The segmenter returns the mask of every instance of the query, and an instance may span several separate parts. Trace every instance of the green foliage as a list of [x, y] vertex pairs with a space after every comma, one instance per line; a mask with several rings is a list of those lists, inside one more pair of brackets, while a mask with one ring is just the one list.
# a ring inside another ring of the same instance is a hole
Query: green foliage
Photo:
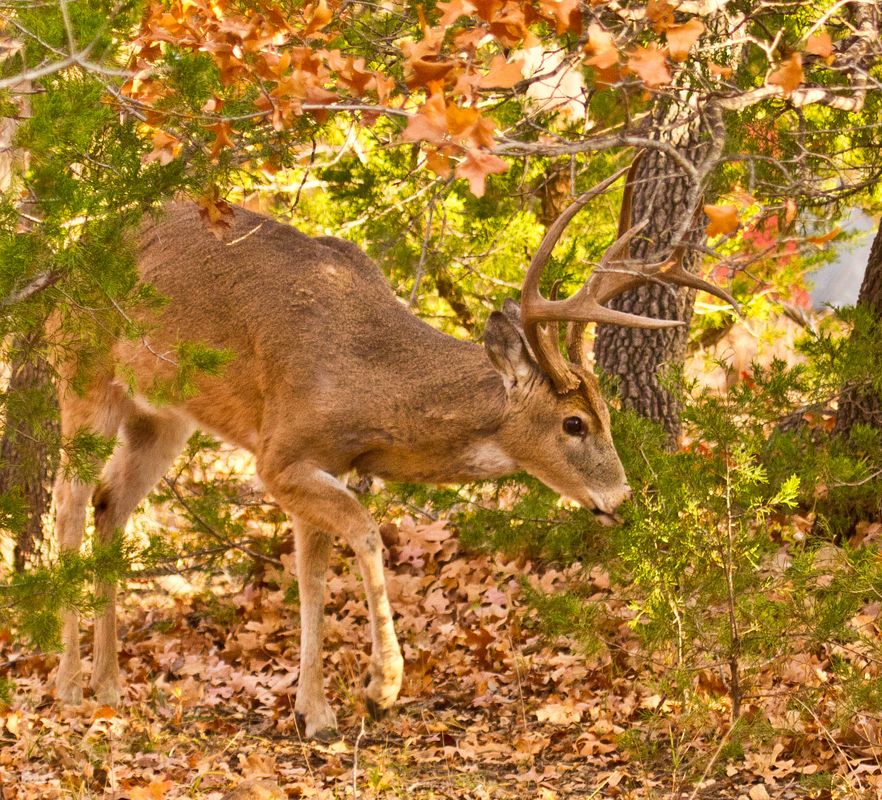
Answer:
[[90, 551], [84, 554], [69, 552], [62, 553], [53, 561], [39, 566], [27, 572], [14, 574], [7, 580], [0, 583], [0, 606], [12, 627], [35, 647], [45, 650], [60, 649], [61, 624], [59, 615], [62, 610], [72, 608], [83, 614], [93, 614], [100, 610], [101, 602], [87, 587], [97, 580], [114, 583], [127, 572], [132, 555], [131, 548], [120, 534], [104, 545], [94, 541]]

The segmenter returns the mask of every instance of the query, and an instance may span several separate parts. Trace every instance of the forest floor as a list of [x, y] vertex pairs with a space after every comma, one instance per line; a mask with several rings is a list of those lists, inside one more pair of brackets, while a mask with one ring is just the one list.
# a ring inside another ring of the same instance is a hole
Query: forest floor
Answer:
[[[12, 706], [0, 708], [0, 800], [98, 799], [161, 800], [192, 798], [219, 800], [243, 781], [267, 780], [228, 796], [237, 800], [278, 800], [282, 798], [454, 798], [458, 800], [592, 798], [680, 798], [684, 800], [867, 797], [882, 796], [882, 755], [863, 736], [831, 732], [820, 715], [809, 724], [782, 701], [768, 700], [746, 710], [769, 720], [771, 734], [744, 742], [737, 758], [725, 758], [723, 745], [731, 732], [723, 674], [708, 670], [695, 679], [711, 710], [701, 727], [687, 725], [677, 705], [658, 693], [659, 666], [641, 656], [627, 621], [627, 608], [599, 654], [585, 654], [568, 637], [544, 638], [524, 597], [524, 580], [546, 591], [561, 591], [578, 580], [581, 592], [602, 603], [615, 603], [607, 575], [600, 568], [563, 570], [504, 557], [462, 552], [458, 539], [443, 520], [422, 526], [407, 517], [396, 526], [384, 525], [389, 589], [406, 663], [405, 681], [397, 711], [378, 724], [367, 720], [359, 689], [367, 661], [367, 607], [349, 555], [337, 553], [329, 581], [325, 648], [328, 691], [340, 724], [340, 740], [326, 743], [302, 742], [294, 724], [293, 704], [298, 671], [298, 627], [291, 583], [292, 555], [283, 553], [284, 571], [271, 568], [259, 578], [217, 578], [209, 585], [194, 585], [181, 578], [132, 582], [120, 600], [121, 664], [125, 688], [120, 708], [100, 707], [88, 698], [81, 707], [61, 707], [52, 697], [56, 655], [35, 655], [0, 637], [0, 671], [15, 682]], [[791, 663], [768, 680], [786, 699], [785, 682], [822, 681], [823, 665], [810, 659]], [[88, 630], [83, 644], [87, 674], [91, 649]]]

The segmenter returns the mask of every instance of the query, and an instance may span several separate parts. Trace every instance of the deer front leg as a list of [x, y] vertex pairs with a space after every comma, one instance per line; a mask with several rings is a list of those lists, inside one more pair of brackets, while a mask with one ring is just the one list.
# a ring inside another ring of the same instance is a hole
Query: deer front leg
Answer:
[[[368, 710], [376, 716], [393, 706], [400, 690], [403, 673], [403, 660], [394, 629], [391, 608], [386, 591], [382, 555], [382, 542], [377, 525], [344, 484], [328, 473], [307, 464], [296, 464], [275, 470], [272, 458], [264, 458], [258, 468], [261, 477], [282, 506], [302, 523], [332, 535], [339, 535], [354, 551], [364, 584], [368, 602], [372, 637], [372, 648], [366, 693]], [[312, 684], [308, 691], [315, 691], [316, 679], [314, 674], [310, 676]], [[315, 637], [309, 641], [314, 655]], [[301, 676], [308, 670], [302, 667]]]
[[[82, 541], [87, 506], [91, 492], [91, 485], [66, 479], [62, 472], [54, 487], [54, 500], [56, 508], [56, 533], [60, 549], [64, 552], [78, 552]], [[79, 705], [83, 699], [83, 685], [79, 638], [79, 615], [74, 608], [64, 608], [61, 613], [62, 623], [62, 650], [56, 677], [56, 695], [61, 702]]]
[[322, 660], [322, 635], [324, 607], [325, 580], [328, 564], [331, 541], [330, 536], [295, 519], [295, 540], [301, 624], [301, 641], [300, 670], [295, 707], [299, 727], [308, 738], [324, 738], [336, 730], [336, 718], [324, 695]]

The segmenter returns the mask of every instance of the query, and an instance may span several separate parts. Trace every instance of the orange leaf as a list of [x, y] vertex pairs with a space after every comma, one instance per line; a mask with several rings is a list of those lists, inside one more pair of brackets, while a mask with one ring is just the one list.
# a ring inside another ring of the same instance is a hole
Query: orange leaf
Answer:
[[438, 23], [441, 26], [449, 26], [463, 16], [471, 16], [476, 10], [475, 6], [467, 0], [449, 0], [449, 2], [438, 2], [436, 8], [444, 13]]
[[666, 36], [671, 58], [675, 61], [684, 61], [688, 56], [689, 51], [696, 42], [704, 30], [704, 26], [696, 17], [683, 24], [670, 26], [666, 31]]
[[628, 51], [629, 57], [627, 64], [628, 69], [639, 76], [645, 85], [650, 88], [654, 88], [669, 83], [672, 78], [666, 63], [666, 50], [658, 48], [655, 43], [651, 43], [649, 47], [638, 46]]
[[731, 76], [734, 70], [730, 67], [711, 62], [709, 65], [709, 69], [712, 75], [719, 78], [727, 78]]
[[117, 710], [110, 706], [105, 705], [97, 708], [93, 715], [93, 721], [105, 719], [115, 719], [118, 715]]
[[582, 18], [579, 8], [580, 0], [540, 0], [540, 5], [542, 12], [555, 18], [556, 22], [556, 31], [558, 35], [570, 31], [577, 34], [581, 32]]
[[181, 143], [176, 137], [161, 130], [157, 130], [153, 136], [153, 150], [142, 159], [145, 164], [157, 161], [163, 166], [169, 164], [176, 156], [181, 148]]
[[302, 36], [307, 36], [319, 30], [327, 25], [333, 17], [333, 13], [328, 6], [326, 0], [319, 0], [315, 5], [311, 4], [304, 9], [304, 15], [308, 21], [302, 32]]
[[703, 209], [710, 221], [706, 228], [706, 232], [708, 236], [724, 235], [734, 232], [739, 226], [738, 215], [738, 208], [734, 205], [726, 204], [721, 206], [705, 205]]
[[808, 241], [816, 245], [821, 246], [838, 236], [841, 231], [841, 227], [837, 225], [825, 234], [819, 234], [821, 235], [807, 237]]
[[588, 29], [588, 42], [585, 48], [594, 54], [585, 62], [602, 70], [608, 69], [618, 63], [619, 57], [613, 36], [596, 23], [592, 23]]
[[647, 4], [645, 14], [647, 19], [653, 23], [653, 30], [657, 33], [662, 33], [669, 27], [674, 24], [674, 7], [665, 0], [650, 0]]
[[233, 145], [233, 141], [231, 137], [232, 129], [228, 122], [221, 122], [206, 127], [215, 133], [215, 139], [212, 145], [211, 152], [212, 157], [216, 158], [222, 150]]
[[464, 159], [456, 168], [455, 172], [456, 178], [464, 178], [468, 180], [472, 193], [477, 197], [482, 197], [485, 192], [485, 185], [486, 177], [490, 174], [506, 172], [508, 164], [500, 158], [485, 151], [473, 149], [468, 151]]
[[491, 62], [488, 73], [480, 79], [479, 84], [480, 88], [495, 88], [506, 89], [514, 86], [523, 78], [523, 60], [516, 60], [508, 63], [504, 55], [496, 55]]
[[133, 800], [164, 800], [166, 793], [175, 785], [170, 781], [165, 780], [161, 781], [153, 780], [147, 787], [134, 787], [128, 790], [127, 795]]
[[813, 54], [825, 58], [831, 56], [833, 51], [833, 46], [830, 34], [825, 31], [821, 31], [811, 36], [810, 36], [806, 43], [806, 53]]
[[779, 66], [767, 79], [767, 84], [781, 87], [785, 97], [790, 95], [804, 81], [804, 74], [802, 66], [802, 58], [800, 53], [794, 52], [790, 57]]
[[426, 156], [426, 166], [441, 178], [448, 178], [451, 172], [450, 159], [442, 153], [436, 150], [430, 150]]

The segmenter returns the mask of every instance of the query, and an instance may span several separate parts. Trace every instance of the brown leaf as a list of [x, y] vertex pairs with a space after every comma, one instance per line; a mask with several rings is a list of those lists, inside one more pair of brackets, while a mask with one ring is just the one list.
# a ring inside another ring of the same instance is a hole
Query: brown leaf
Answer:
[[128, 795], [131, 800], [163, 800], [168, 791], [175, 786], [171, 781], [163, 780], [153, 780], [145, 787], [134, 787], [128, 790]]
[[157, 160], [163, 167], [173, 161], [181, 149], [181, 143], [176, 137], [161, 130], [156, 130], [153, 136], [153, 148], [151, 152], [143, 157], [143, 163], [147, 164]]
[[514, 86], [523, 78], [523, 60], [516, 60], [508, 62], [502, 54], [495, 56], [492, 60], [487, 74], [481, 77], [478, 85], [482, 88], [495, 88], [506, 89]]
[[840, 226], [836, 225], [831, 230], [826, 233], [807, 237], [808, 241], [816, 245], [821, 246], [836, 238], [842, 230]]
[[829, 33], [825, 31], [821, 31], [809, 37], [806, 43], [806, 53], [817, 55], [823, 58], [827, 58], [831, 56], [833, 52], [833, 45], [831, 37]]
[[638, 46], [628, 51], [629, 58], [627, 64], [628, 69], [639, 77], [647, 87], [654, 88], [671, 82], [671, 76], [666, 63], [666, 49], [660, 49], [654, 42], [647, 47]]
[[464, 178], [468, 180], [472, 193], [477, 197], [482, 197], [485, 192], [485, 183], [487, 175], [502, 173], [506, 171], [508, 167], [507, 163], [500, 158], [483, 150], [471, 149], [466, 154], [465, 158], [456, 167], [455, 174], [457, 178]]
[[738, 210], [735, 205], [727, 204], [717, 206], [711, 205], [705, 205], [703, 209], [710, 221], [706, 228], [707, 236], [726, 235], [732, 233], [737, 229], [739, 224], [738, 217]]
[[667, 27], [666, 34], [667, 43], [670, 51], [671, 59], [678, 62], [686, 60], [690, 50], [704, 30], [704, 25], [696, 17], [683, 24]]
[[442, 153], [436, 150], [430, 150], [426, 155], [426, 166], [441, 178], [445, 178], [449, 177], [451, 170], [450, 159]]
[[304, 15], [307, 21], [306, 25], [302, 32], [302, 36], [307, 36], [319, 30], [327, 25], [333, 19], [333, 13], [328, 6], [326, 0], [318, 0], [317, 3], [308, 5], [304, 10]]
[[594, 54], [586, 60], [587, 64], [594, 66], [604, 71], [617, 64], [619, 60], [619, 54], [613, 36], [596, 23], [592, 23], [588, 29], [588, 42], [585, 49]]
[[804, 74], [802, 66], [802, 57], [800, 53], [794, 52], [790, 57], [779, 66], [779, 68], [770, 74], [767, 80], [767, 84], [781, 87], [785, 97], [790, 95], [793, 91], [801, 85], [804, 80]]
[[668, 27], [674, 24], [674, 7], [665, 0], [650, 0], [647, 4], [645, 13], [647, 18], [653, 25], [653, 30], [657, 33], [661, 33], [667, 30]]

